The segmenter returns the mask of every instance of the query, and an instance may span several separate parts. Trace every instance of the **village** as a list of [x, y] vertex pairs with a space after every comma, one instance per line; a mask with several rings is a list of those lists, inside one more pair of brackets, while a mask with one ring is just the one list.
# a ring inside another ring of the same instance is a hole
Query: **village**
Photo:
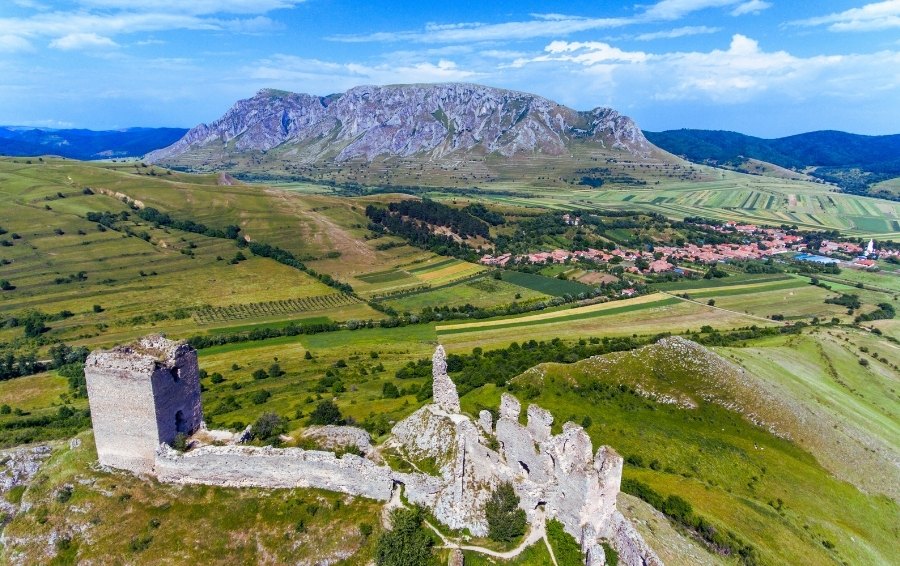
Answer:
[[[784, 254], [791, 254], [793, 259], [823, 264], [839, 264], [844, 267], [869, 270], [878, 268], [876, 260], [900, 255], [896, 249], [876, 249], [874, 241], [870, 240], [865, 248], [858, 243], [822, 240], [818, 249], [811, 249], [803, 236], [790, 234], [786, 230], [729, 222], [722, 225], [702, 225], [707, 229], [723, 233], [737, 233], [747, 236], [747, 242], [742, 244], [728, 243], [707, 244], [697, 245], [689, 242], [682, 246], [655, 246], [642, 250], [620, 247], [610, 250], [589, 249], [570, 251], [559, 249], [516, 255], [508, 253], [497, 255], [486, 254], [480, 259], [480, 263], [488, 266], [505, 267], [512, 264], [562, 264], [583, 261], [598, 264], [622, 265], [625, 272], [646, 275], [668, 273], [682, 274], [685, 270], [678, 266], [683, 263], [709, 265], [731, 261], [750, 260], [761, 260]], [[580, 217], [564, 214], [562, 218], [565, 223], [572, 226], [578, 226], [582, 223]]]

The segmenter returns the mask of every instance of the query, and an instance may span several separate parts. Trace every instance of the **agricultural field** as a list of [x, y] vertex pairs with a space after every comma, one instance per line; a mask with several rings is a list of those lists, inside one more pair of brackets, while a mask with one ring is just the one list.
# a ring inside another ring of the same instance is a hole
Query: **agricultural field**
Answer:
[[[35, 308], [47, 314], [67, 311], [70, 315], [51, 325], [49, 336], [68, 341], [80, 341], [88, 345], [117, 343], [154, 330], [162, 320], [174, 335], [187, 336], [198, 331], [198, 323], [189, 316], [193, 312], [221, 313], [242, 310], [247, 314], [248, 305], [287, 301], [305, 301], [311, 308], [303, 312], [315, 312], [320, 297], [334, 295], [334, 290], [303, 272], [266, 258], [251, 255], [240, 261], [232, 260], [240, 250], [230, 241], [166, 227], [156, 227], [133, 216], [117, 222], [114, 228], [86, 220], [88, 212], [118, 214], [129, 211], [127, 206], [117, 198], [93, 190], [86, 194], [83, 181], [47, 181], [41, 177], [39, 167], [23, 168], [18, 164], [0, 159], [0, 181], [3, 187], [0, 226], [9, 233], [2, 238], [10, 244], [0, 248], [0, 277], [11, 282], [15, 289], [0, 293], [0, 317], [10, 317]], [[327, 310], [332, 317], [366, 319], [378, 314], [359, 302], [342, 300], [335, 304], [322, 302], [317, 311]], [[290, 313], [258, 312], [262, 318], [294, 316]], [[1, 329], [0, 340], [11, 339], [20, 331]]]
[[[668, 179], [664, 184], [639, 187], [624, 186], [607, 189], [567, 188], [540, 191], [520, 186], [493, 186], [485, 198], [506, 206], [536, 207], [559, 211], [596, 207], [654, 212], [678, 219], [688, 216], [699, 216], [731, 221], [748, 222], [778, 226], [784, 224], [812, 230], [837, 229], [848, 234], [866, 237], [888, 238], [900, 236], [900, 203], [891, 201], [836, 192], [829, 186], [808, 182], [752, 176], [694, 165], [709, 178], [699, 183]], [[451, 194], [442, 194], [436, 190], [433, 194], [438, 197], [453, 198]]]
[[[91, 348], [108, 347], [156, 331], [177, 339], [200, 335], [221, 344], [199, 349], [204, 416], [209, 426], [240, 430], [268, 411], [282, 416], [295, 439], [319, 401], [333, 400], [348, 422], [366, 425], [381, 442], [392, 424], [429, 401], [430, 373], [405, 371], [430, 356], [438, 342], [459, 357], [506, 347], [504, 359], [532, 340], [575, 348], [626, 339], [647, 343], [667, 333], [709, 341], [722, 359], [700, 363], [660, 347], [561, 364], [542, 365], [514, 379], [512, 386], [466, 385], [463, 409], [496, 408], [503, 390], [552, 410], [558, 429], [567, 418], [585, 424], [595, 444], [609, 444], [629, 460], [624, 475], [664, 495], [679, 495], [721, 532], [730, 532], [758, 550], [761, 563], [889, 563], [897, 539], [896, 470], [898, 405], [898, 322], [885, 319], [854, 328], [846, 307], [824, 302], [841, 294], [858, 294], [864, 305], [853, 314], [870, 312], [880, 301], [896, 305], [900, 289], [896, 273], [847, 270], [816, 278], [830, 289], [812, 285], [810, 275], [741, 273], [727, 265], [728, 277], [650, 284], [649, 293], [633, 298], [576, 300], [614, 274], [555, 264], [539, 274], [493, 269], [408, 245], [404, 239], [367, 230], [366, 205], [404, 198], [397, 195], [335, 196], [332, 190], [308, 184], [277, 188], [243, 185], [218, 176], [184, 175], [138, 164], [86, 164], [52, 159], [31, 166], [0, 158], [0, 241], [1, 276], [15, 287], [0, 294], [0, 343], [45, 359], [56, 342]], [[25, 535], [74, 524], [54, 495], [64, 484], [75, 483], [73, 502], [118, 517], [135, 540], [116, 538], [118, 523], [95, 523], [98, 556], [118, 555], [130, 563], [145, 563], [159, 544], [177, 549], [179, 559], [207, 562], [219, 552], [250, 562], [354, 547], [359, 563], [369, 562], [380, 527], [373, 504], [307, 490], [225, 490], [155, 486], [93, 468], [87, 403], [57, 370], [0, 382], [0, 445], [81, 436], [81, 448], [58, 444], [43, 482], [26, 496], [38, 506], [6, 527], [25, 557], [40, 551]], [[688, 214], [770, 221], [822, 227], [844, 222], [848, 231], [890, 230], [896, 203], [829, 193], [823, 187], [772, 179], [748, 179], [717, 171], [723, 178], [695, 185], [668, 183], [658, 190], [625, 185], [614, 190], [570, 189], [536, 192], [510, 187], [507, 201], [502, 186], [484, 198], [526, 218], [545, 212], [607, 204], [682, 217]], [[231, 239], [155, 225], [133, 214], [101, 227], [86, 214], [134, 212], [121, 198], [137, 206], [152, 207], [221, 230], [234, 223], [250, 241], [282, 247], [306, 265], [305, 271], [252, 252]], [[715, 554], [643, 501], [623, 494], [624, 509], [666, 558], [688, 551], [692, 563], [733, 563], [734, 559]], [[555, 306], [522, 314], [416, 324], [411, 316], [429, 307], [491, 307], [512, 304]], [[214, 536], [196, 540], [188, 529], [202, 509], [228, 517]], [[20, 320], [33, 308], [51, 316], [37, 337], [26, 338]], [[259, 333], [349, 321], [353, 324], [315, 334]], [[546, 548], [535, 546], [508, 564], [546, 564]], [[724, 339], [718, 332], [765, 327], [768, 337]], [[257, 517], [262, 533], [252, 542], [234, 535], [250, 518]], [[383, 327], [358, 328], [359, 322], [386, 318], [402, 313]], [[372, 517], [374, 537], [360, 534], [359, 516]], [[574, 231], [554, 234], [553, 245], [567, 246]], [[789, 324], [815, 318], [824, 324], [799, 330]], [[326, 274], [353, 287], [352, 293], [329, 285]], [[639, 229], [619, 228], [614, 237], [629, 240]], [[645, 281], [616, 271], [626, 285]], [[466, 556], [477, 565], [483, 556]]]
[[441, 306], [458, 307], [469, 305], [479, 308], [486, 308], [505, 305], [515, 302], [526, 305], [549, 298], [548, 295], [523, 286], [515, 285], [509, 281], [512, 273], [507, 273], [504, 280], [498, 280], [488, 276], [473, 279], [438, 289], [408, 294], [396, 299], [384, 300], [385, 305], [393, 308], [399, 312], [407, 312], [416, 313], [427, 307]]
[[353, 281], [355, 289], [364, 296], [373, 297], [383, 297], [407, 291], [445, 286], [474, 277], [487, 269], [483, 266], [452, 258], [442, 258], [438, 256], [431, 256], [424, 259], [419, 259], [412, 263], [397, 266], [390, 269], [358, 275]]
[[516, 341], [539, 340], [552, 337], [571, 340], [591, 336], [610, 336], [653, 335], [665, 332], [678, 333], [697, 330], [705, 324], [720, 329], [773, 325], [777, 323], [662, 294], [652, 294], [641, 297], [580, 307], [547, 311], [536, 314], [482, 320], [475, 322], [438, 324], [435, 329], [442, 344], [452, 351], [467, 351], [477, 347], [498, 347]]

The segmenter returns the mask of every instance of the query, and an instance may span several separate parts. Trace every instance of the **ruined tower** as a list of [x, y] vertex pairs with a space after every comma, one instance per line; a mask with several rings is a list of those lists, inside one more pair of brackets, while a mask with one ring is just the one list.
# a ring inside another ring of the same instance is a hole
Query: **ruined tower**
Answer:
[[86, 361], [85, 372], [92, 422], [100, 464], [141, 473], [152, 473], [156, 451], [161, 443], [171, 443], [178, 433], [191, 434], [200, 427], [202, 420], [197, 352], [188, 344], [171, 341], [160, 335], [153, 335], [141, 339], [135, 343], [110, 350], [93, 352]]

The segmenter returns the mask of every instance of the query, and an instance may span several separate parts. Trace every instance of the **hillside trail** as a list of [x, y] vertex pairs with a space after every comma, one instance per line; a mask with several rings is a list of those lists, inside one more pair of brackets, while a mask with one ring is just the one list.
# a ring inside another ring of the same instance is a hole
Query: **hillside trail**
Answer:
[[[437, 535], [441, 542], [440, 548], [455, 549], [483, 554], [493, 557], [507, 560], [517, 557], [525, 550], [540, 540], [544, 541], [550, 555], [553, 566], [558, 566], [556, 558], [546, 533], [546, 520], [542, 509], [538, 509], [536, 513], [536, 522], [532, 524], [528, 536], [515, 548], [508, 551], [502, 552], [479, 546], [471, 545], [462, 545], [446, 536], [429, 521], [425, 519], [424, 523]], [[391, 529], [390, 515], [396, 509], [408, 507], [401, 498], [401, 491], [400, 487], [395, 487], [390, 500], [382, 509], [381, 518], [382, 526], [386, 529]]]
[[285, 191], [266, 188], [265, 193], [278, 199], [284, 207], [296, 215], [312, 221], [320, 231], [308, 235], [312, 240], [322, 243], [323, 238], [327, 238], [331, 245], [330, 249], [343, 252], [341, 260], [353, 265], [374, 265], [377, 260], [375, 252], [362, 241], [351, 234], [325, 215], [302, 207], [295, 203]]
[[531, 529], [527, 537], [515, 548], [508, 551], [502, 552], [479, 546], [469, 545], [462, 545], [457, 542], [447, 538], [433, 525], [428, 521], [424, 521], [437, 535], [441, 539], [443, 548], [453, 548], [486, 555], [496, 558], [507, 560], [515, 558], [528, 548], [540, 540], [543, 540], [550, 554], [553, 565], [558, 566], [555, 556], [546, 534], [546, 525], [545, 518], [542, 511], [538, 510], [535, 523], [531, 525]]

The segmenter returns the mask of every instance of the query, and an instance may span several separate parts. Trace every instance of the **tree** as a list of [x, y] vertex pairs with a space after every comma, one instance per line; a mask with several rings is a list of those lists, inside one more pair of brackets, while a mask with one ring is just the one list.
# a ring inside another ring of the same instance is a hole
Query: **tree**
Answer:
[[526, 514], [519, 506], [519, 498], [510, 482], [505, 482], [499, 485], [485, 504], [485, 513], [489, 530], [488, 535], [493, 541], [510, 542], [524, 535], [526, 524]]
[[423, 516], [421, 509], [417, 507], [412, 509], [397, 509], [391, 514], [392, 530], [382, 534], [377, 543], [375, 555], [376, 564], [380, 566], [426, 566], [434, 563], [432, 552], [434, 541], [432, 537], [422, 526]]
[[394, 384], [389, 382], [385, 382], [383, 386], [383, 397], [389, 399], [395, 399], [400, 397], [400, 393], [398, 389]]
[[3, 279], [4, 280], [0, 280], [0, 290], [6, 291], [11, 290], [15, 288], [10, 282], [10, 281]]
[[337, 425], [343, 423], [343, 418], [337, 405], [332, 400], [324, 400], [318, 403], [316, 407], [310, 415], [309, 419], [309, 423], [313, 425]]
[[268, 375], [272, 377], [279, 377], [285, 374], [278, 363], [273, 363], [270, 367], [268, 371]]
[[264, 441], [268, 441], [275, 439], [286, 431], [286, 423], [284, 419], [278, 415], [272, 412], [267, 412], [262, 414], [252, 426], [251, 433], [254, 439]]
[[24, 318], [23, 324], [25, 331], [25, 336], [31, 338], [35, 338], [39, 336], [43, 333], [48, 330], [44, 323], [46, 319], [46, 315], [36, 311], [31, 311]]

